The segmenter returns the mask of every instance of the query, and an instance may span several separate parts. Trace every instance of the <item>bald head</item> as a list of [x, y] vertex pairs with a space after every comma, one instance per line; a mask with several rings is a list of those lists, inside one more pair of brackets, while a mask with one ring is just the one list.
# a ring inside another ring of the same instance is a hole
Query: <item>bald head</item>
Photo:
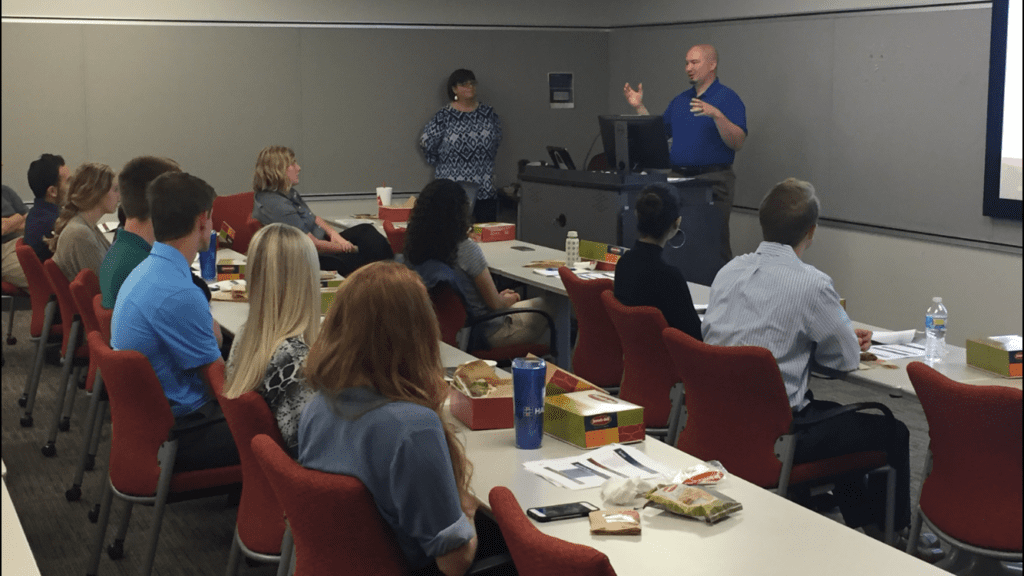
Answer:
[[709, 63], [717, 65], [718, 61], [718, 54], [716, 49], [711, 44], [700, 44], [692, 47], [691, 50], [699, 50], [703, 56]]
[[717, 67], [718, 57], [717, 52], [714, 47], [708, 44], [693, 45], [686, 54], [686, 71], [690, 83], [696, 86], [699, 94], [713, 82], [717, 76]]

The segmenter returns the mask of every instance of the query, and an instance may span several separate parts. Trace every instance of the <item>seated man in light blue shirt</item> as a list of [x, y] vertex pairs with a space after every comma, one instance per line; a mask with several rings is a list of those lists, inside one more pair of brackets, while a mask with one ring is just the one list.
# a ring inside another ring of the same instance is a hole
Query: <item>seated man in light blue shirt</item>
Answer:
[[204, 469], [237, 464], [239, 459], [232, 437], [204, 373], [210, 365], [223, 362], [219, 348], [220, 336], [203, 291], [193, 283], [190, 265], [199, 251], [207, 249], [212, 229], [211, 212], [215, 191], [201, 179], [183, 172], [167, 172], [155, 179], [147, 189], [155, 242], [149, 255], [128, 276], [120, 288], [113, 311], [111, 344], [114, 349], [138, 351], [147, 357], [160, 381], [177, 424], [208, 420], [216, 422], [180, 437], [175, 471]]
[[[858, 368], [860, 351], [869, 348], [871, 331], [854, 330], [829, 276], [800, 260], [805, 250], [810, 247], [816, 230], [819, 202], [811, 184], [791, 178], [775, 186], [763, 200], [758, 211], [764, 239], [755, 252], [735, 258], [719, 271], [710, 289], [708, 309], [702, 327], [705, 343], [716, 345], [764, 347], [776, 358], [795, 417], [808, 418], [840, 405], [834, 402], [815, 400], [807, 387], [812, 363], [839, 371], [852, 371]], [[851, 412], [804, 429], [796, 448], [796, 464], [862, 451], [883, 450], [896, 473], [896, 530], [909, 525], [909, 431], [901, 422], [877, 414]], [[874, 534], [872, 524], [884, 529], [885, 478], [871, 479], [866, 484], [859, 480], [838, 485], [835, 492], [847, 524], [852, 527], [866, 526]]]

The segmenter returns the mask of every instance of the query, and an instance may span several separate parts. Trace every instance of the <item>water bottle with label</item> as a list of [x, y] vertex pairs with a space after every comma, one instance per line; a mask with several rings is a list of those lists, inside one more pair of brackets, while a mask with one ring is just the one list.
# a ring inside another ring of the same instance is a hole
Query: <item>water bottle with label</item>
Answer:
[[565, 245], [566, 259], [566, 266], [572, 268], [579, 260], [579, 239], [576, 231], [568, 231]]
[[932, 305], [926, 310], [926, 323], [925, 362], [931, 364], [941, 362], [946, 353], [945, 340], [948, 318], [948, 312], [942, 301], [942, 297], [934, 297]]

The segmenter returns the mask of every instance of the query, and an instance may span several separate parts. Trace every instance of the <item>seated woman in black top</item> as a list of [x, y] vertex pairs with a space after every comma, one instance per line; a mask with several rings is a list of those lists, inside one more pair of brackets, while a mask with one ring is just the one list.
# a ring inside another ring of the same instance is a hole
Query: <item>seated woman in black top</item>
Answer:
[[700, 320], [695, 310], [686, 280], [678, 269], [666, 263], [661, 257], [664, 246], [679, 230], [681, 219], [675, 189], [668, 184], [658, 183], [645, 187], [639, 195], [635, 206], [639, 236], [633, 248], [621, 257], [616, 266], [614, 285], [614, 295], [623, 304], [629, 306], [652, 306], [661, 310], [669, 326], [680, 330], [697, 339], [702, 340]]
[[394, 254], [386, 238], [375, 229], [372, 224], [361, 224], [347, 229], [339, 234], [321, 218], [313, 213], [294, 187], [299, 181], [299, 174], [301, 170], [291, 149], [283, 146], [270, 146], [262, 150], [257, 159], [253, 181], [255, 195], [252, 217], [265, 225], [278, 222], [293, 226], [308, 234], [317, 251], [321, 270], [335, 270], [345, 277], [364, 264], [380, 260], [392, 259]]

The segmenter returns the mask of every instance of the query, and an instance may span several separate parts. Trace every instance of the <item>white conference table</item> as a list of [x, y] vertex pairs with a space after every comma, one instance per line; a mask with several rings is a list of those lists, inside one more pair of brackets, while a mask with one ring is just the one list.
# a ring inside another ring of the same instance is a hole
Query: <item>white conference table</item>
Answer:
[[[620, 576], [683, 573], [722, 575], [749, 574], [791, 576], [829, 574], [841, 575], [895, 573], [910, 575], [945, 574], [934, 567], [739, 478], [729, 476], [717, 489], [743, 503], [744, 510], [712, 527], [650, 508], [642, 511], [643, 534], [639, 536], [590, 536], [588, 519], [575, 519], [536, 525], [547, 534], [600, 549], [606, 553]], [[524, 508], [586, 500], [603, 507], [599, 489], [572, 491], [555, 486], [521, 468], [524, 461], [577, 455], [580, 449], [547, 436], [539, 450], [516, 450], [513, 430], [470, 431], [455, 421], [474, 467], [472, 488], [486, 508], [488, 492], [495, 486], [508, 486]], [[698, 463], [697, 459], [649, 437], [635, 447], [657, 460], [680, 470]], [[249, 304], [214, 300], [211, 307], [215, 318], [224, 329], [236, 333], [245, 321]], [[475, 358], [467, 353], [442, 343], [441, 354], [444, 367], [453, 367]]]
[[[512, 241], [488, 242], [479, 244], [491, 272], [542, 290], [549, 294], [555, 310], [555, 323], [557, 334], [558, 353], [556, 363], [567, 370], [571, 370], [571, 349], [570, 340], [572, 307], [561, 279], [557, 274], [553, 276], [537, 274], [536, 268], [526, 267], [534, 261], [565, 260], [565, 251], [554, 249], [517, 240]], [[704, 305], [708, 302], [709, 288], [698, 284], [688, 283], [694, 305]]]
[[[966, 363], [966, 348], [947, 343], [947, 353], [943, 360], [933, 365], [936, 370], [955, 381], [967, 384], [983, 386], [994, 385], [1022, 389], [1022, 379], [1001, 378], [997, 375], [971, 366]], [[875, 385], [889, 389], [892, 394], [916, 394], [910, 381], [906, 368], [911, 363], [917, 361], [924, 362], [924, 357], [912, 357], [890, 361], [897, 368], [874, 367], [867, 370], [861, 370], [835, 375], [849, 382]], [[854, 321], [854, 327], [877, 331], [884, 330], [878, 327]]]

